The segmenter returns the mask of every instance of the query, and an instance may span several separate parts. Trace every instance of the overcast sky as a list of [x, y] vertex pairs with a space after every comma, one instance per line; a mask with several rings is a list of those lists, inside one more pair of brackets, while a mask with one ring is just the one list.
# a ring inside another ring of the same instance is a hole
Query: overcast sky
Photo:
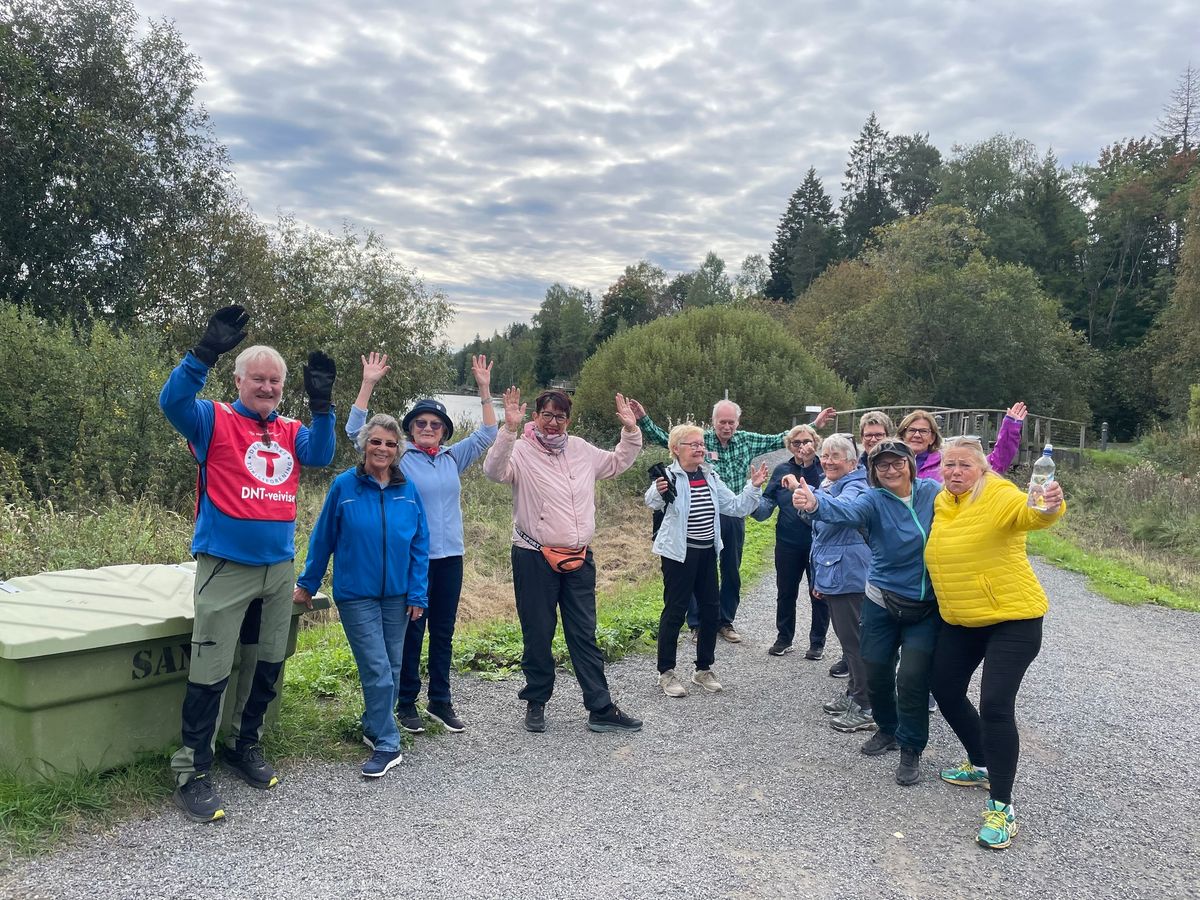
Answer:
[[1108, 142], [1150, 132], [1200, 37], [1196, 5], [1182, 2], [987, 3], [939, 0], [912, 3], [660, 2], [355, 2], [204, 0], [137, 0], [140, 14], [173, 19], [208, 77], [200, 95], [233, 159], [237, 181], [257, 212], [269, 220], [282, 211], [320, 228], [338, 230], [344, 221], [378, 231], [401, 260], [452, 301], [458, 312], [448, 336], [455, 344], [529, 318], [555, 280], [588, 288], [598, 297], [626, 266], [645, 257], [672, 272], [694, 269], [711, 249], [735, 272], [749, 253], [766, 254], [788, 197], [813, 165], [836, 198], [849, 148], [872, 109], [889, 133], [927, 132], [942, 152], [1004, 131], [1056, 152], [1063, 164], [1091, 161]]

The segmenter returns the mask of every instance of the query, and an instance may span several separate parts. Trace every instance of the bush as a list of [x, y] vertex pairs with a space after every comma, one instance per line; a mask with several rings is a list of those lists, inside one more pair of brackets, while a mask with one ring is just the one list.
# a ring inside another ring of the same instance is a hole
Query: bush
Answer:
[[613, 397], [617, 391], [641, 400], [660, 426], [688, 419], [707, 423], [713, 403], [728, 394], [743, 409], [742, 423], [747, 429], [768, 433], [789, 428], [795, 416], [806, 420], [805, 404], [852, 408], [854, 395], [842, 380], [814, 360], [802, 343], [790, 337], [767, 315], [735, 308], [715, 306], [697, 309], [627, 330], [607, 340], [583, 367], [575, 400], [574, 418], [584, 427], [615, 434], [617, 427]]

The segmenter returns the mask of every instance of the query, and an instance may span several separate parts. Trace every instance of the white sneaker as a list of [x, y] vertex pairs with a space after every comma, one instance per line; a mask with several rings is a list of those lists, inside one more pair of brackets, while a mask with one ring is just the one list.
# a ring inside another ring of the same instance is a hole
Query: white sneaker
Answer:
[[665, 695], [669, 697], [684, 697], [688, 693], [686, 688], [673, 669], [660, 674], [659, 679], [659, 685]]
[[723, 688], [711, 670], [697, 670], [692, 677], [691, 681], [705, 690], [710, 693], [721, 692]]

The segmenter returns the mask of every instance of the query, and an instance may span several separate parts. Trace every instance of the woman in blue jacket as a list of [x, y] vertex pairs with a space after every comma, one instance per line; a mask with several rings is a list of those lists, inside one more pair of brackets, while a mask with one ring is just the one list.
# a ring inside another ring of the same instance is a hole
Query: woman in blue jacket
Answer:
[[334, 558], [333, 597], [359, 671], [365, 707], [362, 719], [364, 740], [374, 752], [361, 769], [365, 777], [381, 777], [401, 761], [400, 734], [393, 715], [399, 684], [407, 623], [419, 619], [426, 607], [429, 560], [429, 531], [421, 498], [396, 463], [402, 438], [399, 424], [390, 416], [378, 413], [360, 431], [357, 443], [364, 456], [361, 463], [335, 477], [311, 536], [306, 566], [295, 588], [294, 601], [309, 604], [325, 576], [331, 554]]
[[[427, 714], [450, 732], [461, 732], [467, 727], [452, 705], [450, 679], [453, 640], [462, 586], [465, 549], [461, 505], [461, 475], [496, 441], [497, 419], [490, 393], [491, 365], [483, 355], [472, 357], [472, 370], [481, 402], [481, 426], [466, 438], [448, 446], [455, 429], [444, 405], [433, 399], [421, 399], [403, 416], [402, 425], [408, 439], [401, 442], [399, 465], [405, 476], [414, 484], [426, 510], [430, 531], [428, 615], [413, 622], [407, 631], [396, 713], [405, 732], [420, 733], [425, 727], [415, 704], [421, 691], [420, 656], [425, 633], [429, 633]], [[361, 388], [347, 419], [346, 430], [353, 440], [368, 416], [367, 409], [375, 386], [389, 370], [386, 355], [373, 352], [363, 361], [363, 376]]]
[[933, 516], [933, 501], [941, 486], [937, 481], [917, 478], [913, 451], [899, 439], [884, 439], [868, 455], [867, 476], [872, 489], [853, 499], [814, 494], [804, 481], [797, 485], [793, 504], [816, 521], [862, 529], [871, 554], [865, 593], [869, 601], [862, 604], [861, 651], [867, 674], [868, 694], [878, 731], [860, 749], [866, 755], [877, 756], [899, 747], [902, 755], [895, 775], [898, 784], [911, 785], [919, 780], [920, 757], [928, 741], [928, 696], [932, 658], [941, 621], [923, 556]]

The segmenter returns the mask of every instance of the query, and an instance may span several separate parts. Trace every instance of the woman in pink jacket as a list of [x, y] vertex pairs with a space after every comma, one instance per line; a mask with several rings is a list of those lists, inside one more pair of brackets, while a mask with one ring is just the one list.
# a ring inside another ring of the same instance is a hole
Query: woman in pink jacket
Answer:
[[522, 669], [527, 683], [518, 696], [527, 702], [524, 727], [531, 732], [545, 732], [544, 708], [554, 690], [555, 664], [551, 647], [560, 606], [566, 644], [589, 713], [588, 728], [595, 732], [640, 730], [642, 722], [626, 715], [612, 702], [604, 672], [604, 657], [596, 642], [595, 569], [589, 544], [595, 529], [595, 480], [615, 477], [633, 465], [643, 441], [630, 406], [621, 394], [616, 395], [617, 414], [623, 427], [616, 450], [607, 452], [568, 434], [572, 402], [565, 392], [546, 390], [536, 398], [534, 420], [525, 424], [526, 407], [516, 386], [504, 391], [504, 424], [484, 463], [484, 473], [493, 481], [511, 485], [514, 498], [512, 564], [516, 607], [523, 637]]

